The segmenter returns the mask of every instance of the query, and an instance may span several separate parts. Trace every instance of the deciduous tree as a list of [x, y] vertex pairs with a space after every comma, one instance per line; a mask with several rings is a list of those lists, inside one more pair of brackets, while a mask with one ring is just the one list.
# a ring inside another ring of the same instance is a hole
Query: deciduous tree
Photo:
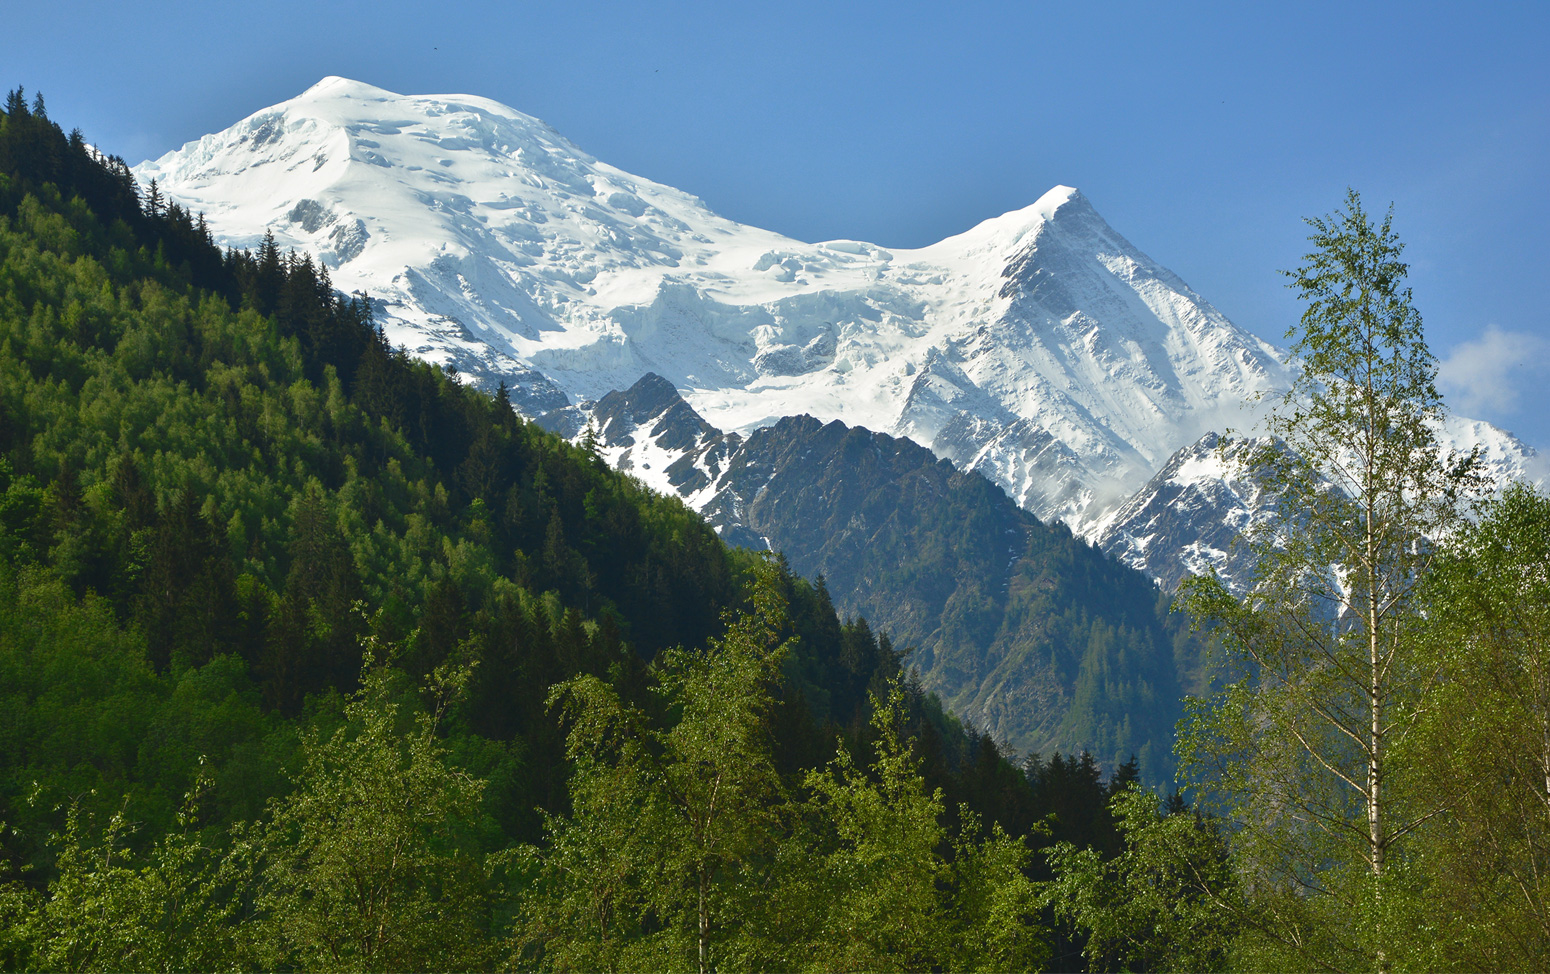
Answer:
[[1283, 963], [1388, 967], [1398, 930], [1384, 888], [1400, 881], [1391, 864], [1407, 837], [1438, 810], [1423, 783], [1410, 780], [1394, 756], [1436, 684], [1416, 653], [1417, 587], [1436, 551], [1431, 541], [1457, 522], [1463, 497], [1475, 486], [1474, 457], [1450, 457], [1437, 442], [1442, 403], [1435, 386], [1436, 366], [1411, 299], [1391, 212], [1376, 224], [1351, 190], [1344, 211], [1310, 221], [1312, 250], [1289, 276], [1305, 307], [1292, 349], [1299, 364], [1298, 379], [1270, 416], [1269, 426], [1291, 449], [1267, 449], [1262, 458], [1280, 499], [1279, 516], [1251, 538], [1260, 564], [1252, 590], [1237, 600], [1215, 579], [1198, 579], [1185, 587], [1183, 602], [1198, 619], [1215, 626], [1229, 657], [1231, 680], [1210, 705], [1196, 706], [1181, 741], [1184, 765], [1242, 828], [1234, 838], [1250, 892], [1262, 902], [1265, 942], [1293, 952]]
[[1502, 970], [1550, 969], [1550, 499], [1525, 485], [1516, 485], [1486, 507], [1480, 520], [1450, 538], [1428, 580], [1425, 652], [1439, 674], [1439, 688], [1403, 755], [1420, 766], [1448, 809], [1426, 836], [1419, 863], [1427, 894], [1419, 922], [1434, 933], [1421, 962], [1435, 970], [1468, 967]]
[[614, 686], [590, 674], [557, 685], [550, 702], [563, 708], [571, 724], [566, 753], [576, 763], [571, 785], [572, 816], [549, 818], [550, 849], [530, 854], [537, 882], [527, 901], [523, 948], [553, 969], [697, 969], [702, 973], [724, 966], [720, 954], [736, 936], [738, 887], [772, 858], [779, 830], [773, 818], [785, 795], [772, 758], [769, 724], [773, 690], [787, 646], [778, 638], [786, 616], [777, 565], [766, 559], [756, 564], [751, 611], [731, 619], [725, 636], [698, 650], [668, 650], [652, 665], [665, 726], [622, 698]]

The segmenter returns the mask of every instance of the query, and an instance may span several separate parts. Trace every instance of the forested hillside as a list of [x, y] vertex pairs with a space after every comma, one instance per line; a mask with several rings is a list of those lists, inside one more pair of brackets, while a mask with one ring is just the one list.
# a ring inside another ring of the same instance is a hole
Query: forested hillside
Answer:
[[1024, 751], [1089, 750], [1110, 768], [1135, 756], [1148, 783], [1172, 781], [1172, 740], [1184, 693], [1196, 688], [1201, 644], [1150, 580], [1073, 537], [1063, 525], [1046, 525], [1011, 501], [1001, 489], [977, 473], [964, 473], [907, 440], [805, 417], [790, 417], [750, 434], [729, 460], [724, 482], [739, 492], [739, 507], [749, 528], [785, 554], [797, 570], [823, 573], [841, 605], [910, 640], [924, 685], [996, 738]]
[[[904, 951], [918, 964], [1077, 962], [1082, 939], [1039, 904], [1028, 881], [1046, 872], [1031, 848], [1061, 838], [1113, 852], [1121, 842], [1105, 801], [1136, 775], [1129, 764], [1106, 786], [1093, 759], [1033, 758], [1018, 769], [901, 675], [895, 650], [862, 619], [840, 620], [826, 594], [776, 562], [725, 547], [694, 513], [514, 415], [507, 403], [388, 346], [372, 323], [368, 297], [342, 298], [305, 254], [219, 252], [198, 217], [138, 191], [121, 160], [100, 157], [14, 92], [0, 118], [0, 713], [0, 962], [55, 968], [441, 966], [766, 966], [799, 957], [849, 967]], [[708, 767], [743, 797], [711, 825], [693, 810]], [[764, 933], [724, 923], [730, 913], [768, 918]], [[577, 841], [630, 834], [634, 852]]]

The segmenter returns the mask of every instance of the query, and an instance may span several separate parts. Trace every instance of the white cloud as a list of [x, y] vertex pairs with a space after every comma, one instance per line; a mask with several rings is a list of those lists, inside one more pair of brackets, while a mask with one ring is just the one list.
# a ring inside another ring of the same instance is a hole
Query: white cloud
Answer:
[[1525, 478], [1539, 490], [1544, 491], [1550, 482], [1550, 454], [1543, 452], [1537, 452], [1525, 462]]
[[1550, 380], [1550, 340], [1530, 333], [1505, 331], [1490, 324], [1481, 337], [1458, 344], [1439, 363], [1438, 383], [1456, 411], [1467, 415], [1492, 414], [1502, 416], [1517, 413], [1521, 394], [1526, 391], [1543, 403], [1545, 386]]

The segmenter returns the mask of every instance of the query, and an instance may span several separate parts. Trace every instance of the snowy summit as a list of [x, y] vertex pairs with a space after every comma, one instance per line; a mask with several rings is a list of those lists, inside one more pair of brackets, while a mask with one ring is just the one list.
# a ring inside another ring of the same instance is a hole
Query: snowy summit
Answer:
[[745, 431], [800, 413], [911, 438], [961, 467], [981, 471], [1039, 517], [1063, 520], [1088, 538], [1174, 454], [1213, 429], [1248, 425], [1240, 406], [1253, 392], [1282, 390], [1289, 378], [1282, 352], [1235, 326], [1186, 284], [1114, 232], [1078, 190], [1057, 186], [1034, 203], [925, 248], [903, 251], [852, 240], [806, 243], [722, 218], [688, 193], [621, 171], [588, 155], [542, 122], [493, 101], [468, 95], [405, 96], [332, 76], [296, 97], [135, 169], [142, 183], [156, 179], [164, 195], [204, 214], [221, 243], [253, 247], [269, 230], [280, 245], [314, 253], [328, 265], [338, 288], [372, 295], [390, 339], [426, 359], [453, 364], [483, 383], [505, 378], [519, 407], [533, 415], [594, 401], [653, 372], [668, 379], [704, 419], [722, 430]]

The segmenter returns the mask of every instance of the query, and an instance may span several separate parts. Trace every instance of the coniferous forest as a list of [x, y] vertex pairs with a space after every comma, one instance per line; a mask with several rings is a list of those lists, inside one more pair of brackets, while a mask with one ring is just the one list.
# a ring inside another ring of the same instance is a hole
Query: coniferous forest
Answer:
[[[836, 613], [825, 587], [795, 576], [780, 558], [726, 547], [696, 514], [514, 414], [508, 403], [390, 346], [373, 322], [369, 296], [340, 296], [307, 254], [219, 250], [200, 216], [139, 190], [122, 159], [101, 156], [17, 89], [0, 116], [0, 967], [51, 970], [1095, 970], [1544, 968], [1550, 939], [1550, 501], [1523, 486], [1489, 500], [1468, 458], [1440, 457], [1423, 421], [1439, 407], [1389, 222], [1374, 225], [1353, 193], [1344, 212], [1314, 224], [1314, 250], [1296, 282], [1309, 310], [1299, 333], [1308, 382], [1277, 432], [1298, 450], [1265, 459], [1301, 520], [1293, 533], [1262, 538], [1265, 585], [1243, 600], [1201, 579], [1180, 600], [1214, 647], [1216, 681], [1180, 725], [1181, 793], [1141, 789], [1134, 761], [1106, 773], [1090, 755], [1010, 756], [921, 691], [886, 635]], [[1368, 479], [1330, 490], [1327, 472], [1354, 449], [1370, 460]]]

